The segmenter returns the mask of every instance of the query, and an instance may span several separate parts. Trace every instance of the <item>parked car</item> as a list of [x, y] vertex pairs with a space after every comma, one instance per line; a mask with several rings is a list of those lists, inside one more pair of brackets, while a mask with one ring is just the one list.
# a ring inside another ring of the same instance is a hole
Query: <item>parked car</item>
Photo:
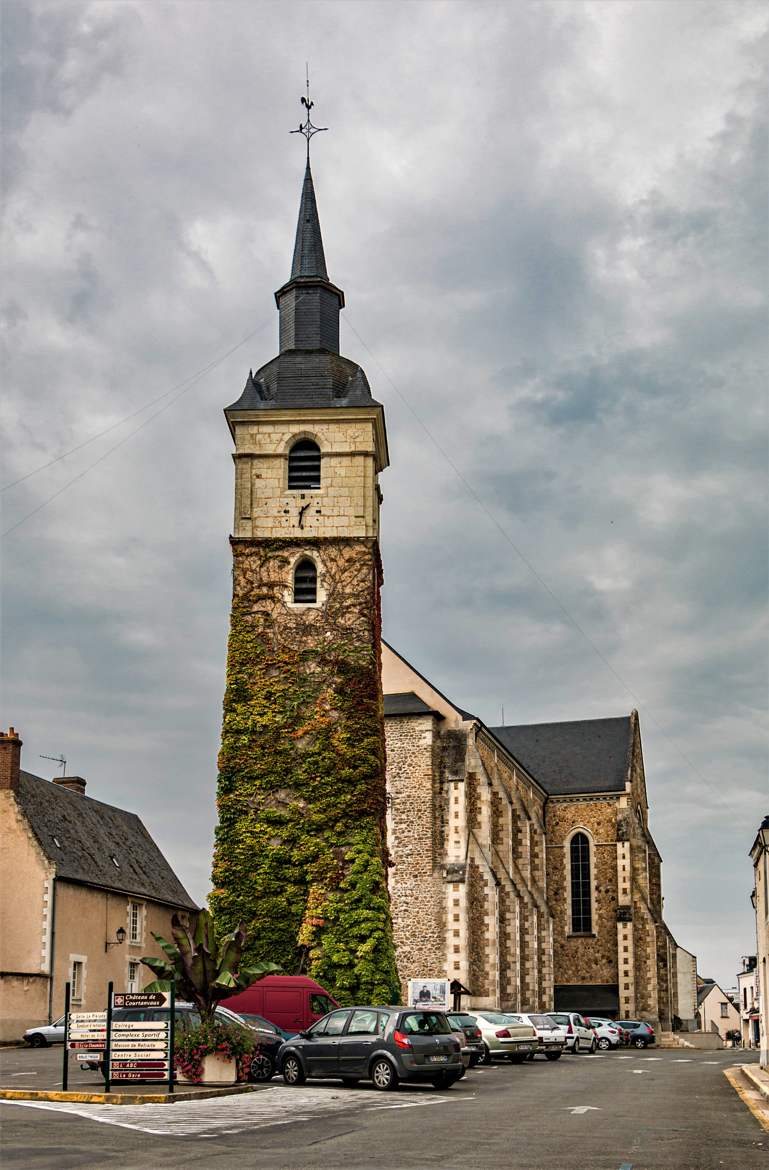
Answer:
[[250, 987], [224, 1001], [226, 1007], [240, 1014], [258, 1014], [279, 1027], [290, 1035], [294, 1035], [310, 1026], [340, 1004], [318, 983], [306, 976], [278, 976], [270, 975], [259, 980]]
[[482, 1033], [473, 1014], [458, 1012], [448, 1012], [447, 1017], [452, 1026], [457, 1023], [464, 1033], [466, 1043], [471, 1053], [470, 1068], [475, 1067], [482, 1059], [484, 1055], [484, 1046]]
[[460, 1046], [460, 1054], [463, 1066], [460, 1076], [464, 1076], [466, 1070], [470, 1067], [472, 1060], [472, 1054], [467, 1042], [464, 1030], [458, 1023], [454, 1022], [447, 1016], [452, 1033], [455, 1037]]
[[594, 1033], [580, 1013], [574, 1012], [549, 1012], [548, 1014], [555, 1022], [563, 1033], [566, 1051], [575, 1054], [582, 1052], [595, 1052], [597, 1045], [597, 1039]]
[[555, 1061], [559, 1059], [565, 1049], [565, 1041], [564, 1034], [549, 1015], [525, 1013], [516, 1013], [515, 1018], [529, 1024], [534, 1028], [537, 1039], [537, 1048], [530, 1053], [527, 1059], [533, 1060], [537, 1053], [543, 1054], [549, 1061]]
[[[249, 1025], [242, 1017], [220, 1004], [215, 1010], [214, 1017], [216, 1021], [230, 1027], [256, 1033], [258, 1044], [251, 1059], [249, 1070], [249, 1081], [260, 1083], [269, 1081], [276, 1072], [278, 1054], [285, 1040], [278, 1032]], [[117, 1009], [113, 1010], [113, 1020], [152, 1021], [168, 1019], [170, 1009], [159, 1007]], [[200, 1024], [201, 1018], [197, 1006], [179, 1000], [175, 1005], [175, 1030], [188, 1031]], [[103, 1073], [105, 1064], [98, 1051], [81, 1054], [81, 1067], [85, 1069], [98, 1069]]]
[[637, 1048], [643, 1048], [654, 1045], [656, 1041], [654, 1030], [651, 1025], [642, 1021], [634, 1020], [621, 1020], [617, 1022], [629, 1036], [629, 1044]]
[[285, 1042], [279, 1054], [279, 1065], [286, 1085], [298, 1085], [313, 1077], [339, 1078], [345, 1085], [352, 1086], [362, 1079], [370, 1079], [377, 1090], [396, 1089], [400, 1081], [429, 1081], [436, 1088], [450, 1088], [464, 1073], [459, 1042], [454, 1035], [444, 1012], [420, 1008], [359, 1006], [331, 1012], [300, 1035]]
[[277, 1033], [284, 1040], [297, 1033], [290, 1033], [258, 1014], [252, 1013], [237, 1012], [235, 1014], [252, 1028], [256, 1030], [260, 1030]]
[[61, 1016], [59, 1019], [48, 1025], [40, 1025], [24, 1031], [23, 1038], [31, 1047], [40, 1048], [56, 1043], [63, 1043], [65, 1036], [65, 1016]]
[[537, 1037], [535, 1029], [529, 1024], [521, 1022], [518, 1017], [510, 1013], [483, 1009], [473, 1010], [472, 1015], [465, 1013], [451, 1013], [461, 1020], [474, 1020], [482, 1035], [483, 1053], [478, 1062], [487, 1064], [498, 1058], [506, 1058], [515, 1063], [520, 1063], [537, 1050]]
[[591, 1016], [584, 1018], [595, 1034], [598, 1048], [602, 1050], [619, 1047], [624, 1042], [622, 1030], [613, 1020]]

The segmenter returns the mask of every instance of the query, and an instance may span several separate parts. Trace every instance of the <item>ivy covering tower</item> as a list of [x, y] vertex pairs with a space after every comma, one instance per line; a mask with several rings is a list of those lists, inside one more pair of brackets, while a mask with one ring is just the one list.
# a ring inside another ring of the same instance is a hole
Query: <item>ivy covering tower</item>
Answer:
[[[280, 354], [248, 378], [240, 399], [224, 411], [235, 445], [235, 503], [233, 549], [233, 592], [218, 788], [218, 811], [211, 905], [228, 930], [243, 919], [247, 926], [249, 960], [273, 960], [288, 973], [309, 973], [344, 1002], [397, 1002], [399, 997], [386, 877], [384, 736], [380, 671], [380, 635], [379, 474], [389, 464], [383, 407], [373, 399], [363, 369], [339, 354], [339, 316], [345, 296], [328, 278], [308, 152], [290, 279], [275, 293], [280, 319]], [[308, 98], [306, 136], [313, 134]]]

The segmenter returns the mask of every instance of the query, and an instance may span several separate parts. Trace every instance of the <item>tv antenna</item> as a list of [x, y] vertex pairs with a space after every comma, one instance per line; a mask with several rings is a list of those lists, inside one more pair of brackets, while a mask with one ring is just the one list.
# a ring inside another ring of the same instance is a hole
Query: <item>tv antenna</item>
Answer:
[[66, 773], [66, 768], [67, 762], [63, 755], [56, 757], [40, 754], [39, 758], [44, 758], [52, 761], [58, 764], [62, 769], [61, 775], [64, 776]]

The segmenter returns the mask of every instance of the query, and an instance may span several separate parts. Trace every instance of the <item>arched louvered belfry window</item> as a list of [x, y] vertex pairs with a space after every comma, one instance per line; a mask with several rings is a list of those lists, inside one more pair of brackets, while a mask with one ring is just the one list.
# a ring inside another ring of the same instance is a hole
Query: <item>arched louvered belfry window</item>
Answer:
[[308, 558], [303, 558], [297, 564], [294, 571], [293, 592], [293, 600], [295, 604], [317, 604], [317, 568], [313, 561]]
[[570, 884], [571, 933], [592, 933], [592, 902], [591, 879], [590, 844], [588, 837], [584, 832], [577, 832], [571, 839], [569, 846]]
[[312, 490], [319, 489], [321, 484], [321, 453], [317, 444], [310, 439], [303, 439], [296, 442], [290, 450], [288, 460], [288, 490]]

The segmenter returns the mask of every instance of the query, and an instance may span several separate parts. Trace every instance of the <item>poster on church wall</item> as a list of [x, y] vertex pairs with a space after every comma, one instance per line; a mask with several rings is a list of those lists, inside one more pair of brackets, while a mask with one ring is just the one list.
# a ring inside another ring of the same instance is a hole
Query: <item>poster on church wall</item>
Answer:
[[408, 981], [408, 1007], [428, 1008], [448, 1010], [451, 1006], [450, 980], [446, 979], [413, 979]]

